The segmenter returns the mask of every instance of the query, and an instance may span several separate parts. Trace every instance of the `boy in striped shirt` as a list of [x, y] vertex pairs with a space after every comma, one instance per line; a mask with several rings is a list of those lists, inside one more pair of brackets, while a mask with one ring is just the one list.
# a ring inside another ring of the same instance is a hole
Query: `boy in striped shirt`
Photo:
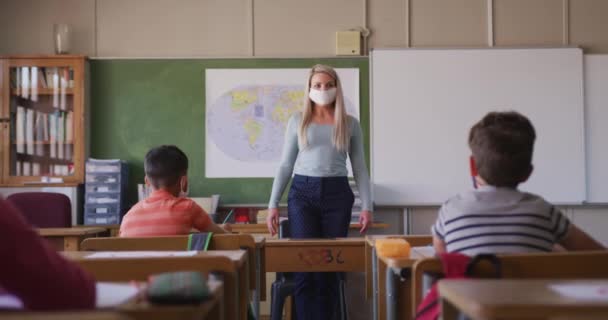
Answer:
[[556, 243], [569, 250], [598, 250], [604, 247], [569, 221], [562, 212], [539, 196], [517, 190], [517, 186], [528, 179], [533, 170], [532, 161], [533, 147], [536, 136], [531, 122], [524, 116], [516, 112], [491, 112], [471, 128], [469, 135], [469, 146], [472, 152], [472, 170], [476, 172], [475, 178], [477, 189], [454, 196], [442, 205], [436, 222], [432, 228], [434, 246], [437, 253], [450, 252], [457, 252], [471, 256], [482, 253], [530, 253], [551, 251]]
[[153, 190], [149, 197], [141, 201], [131, 208], [124, 217], [118, 234], [122, 237], [165, 236], [187, 234], [193, 229], [203, 232], [224, 233], [228, 231], [213, 223], [206, 212], [192, 200], [186, 197], [188, 186], [187, 172], [188, 168], [188, 157], [176, 146], [163, 145], [152, 149], [146, 154], [144, 166], [145, 170], [145, 181]]

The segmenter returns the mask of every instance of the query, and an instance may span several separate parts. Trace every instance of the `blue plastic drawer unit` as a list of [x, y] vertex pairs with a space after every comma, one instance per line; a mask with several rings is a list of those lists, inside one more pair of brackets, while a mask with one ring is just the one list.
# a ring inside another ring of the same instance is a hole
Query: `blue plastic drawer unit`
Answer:
[[88, 225], [111, 224], [119, 224], [126, 210], [126, 191], [128, 183], [128, 171], [126, 162], [121, 160], [109, 160], [89, 159], [86, 164], [85, 189], [85, 203], [84, 222]]

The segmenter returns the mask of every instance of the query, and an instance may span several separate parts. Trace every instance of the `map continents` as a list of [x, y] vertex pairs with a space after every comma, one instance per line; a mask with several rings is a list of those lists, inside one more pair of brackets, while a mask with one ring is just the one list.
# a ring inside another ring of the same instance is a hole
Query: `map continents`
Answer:
[[[304, 106], [304, 88], [300, 86], [266, 85], [268, 86], [239, 86], [227, 92], [212, 104], [207, 112], [208, 122], [207, 132], [216, 146], [230, 157], [242, 161], [276, 161], [280, 159], [286, 126], [289, 119], [293, 114], [303, 110]], [[356, 114], [354, 106], [347, 100], [347, 113]]]
[[[206, 72], [206, 171], [206, 177], [270, 177], [275, 174], [281, 156], [285, 131], [289, 119], [293, 114], [304, 110], [305, 88], [301, 83], [306, 80], [308, 69], [213, 69]], [[358, 69], [344, 69], [356, 73], [356, 100], [345, 93], [345, 102], [348, 113], [358, 118]]]

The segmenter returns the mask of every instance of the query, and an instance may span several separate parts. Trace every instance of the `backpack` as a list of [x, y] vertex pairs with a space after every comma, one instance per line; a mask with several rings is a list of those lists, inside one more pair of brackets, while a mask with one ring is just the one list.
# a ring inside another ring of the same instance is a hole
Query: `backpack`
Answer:
[[[473, 273], [477, 264], [485, 260], [490, 262], [494, 268], [494, 278], [500, 278], [502, 274], [500, 260], [494, 254], [480, 254], [472, 258], [463, 254], [455, 253], [445, 253], [439, 255], [443, 265], [444, 273], [442, 279], [460, 279], [473, 277]], [[436, 281], [416, 310], [415, 320], [438, 320], [441, 314], [440, 299]]]

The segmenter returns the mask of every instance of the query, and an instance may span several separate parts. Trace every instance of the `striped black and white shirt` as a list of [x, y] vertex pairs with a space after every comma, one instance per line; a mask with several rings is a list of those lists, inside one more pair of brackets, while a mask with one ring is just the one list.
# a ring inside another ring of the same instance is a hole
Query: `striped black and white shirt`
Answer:
[[472, 256], [481, 253], [523, 253], [546, 252], [551, 251], [554, 244], [559, 242], [566, 234], [570, 223], [560, 210], [538, 196], [509, 188], [498, 188], [490, 186], [483, 186], [476, 190], [463, 193], [448, 200], [440, 209], [438, 218], [432, 229], [432, 233], [444, 241], [448, 252], [457, 252]]

